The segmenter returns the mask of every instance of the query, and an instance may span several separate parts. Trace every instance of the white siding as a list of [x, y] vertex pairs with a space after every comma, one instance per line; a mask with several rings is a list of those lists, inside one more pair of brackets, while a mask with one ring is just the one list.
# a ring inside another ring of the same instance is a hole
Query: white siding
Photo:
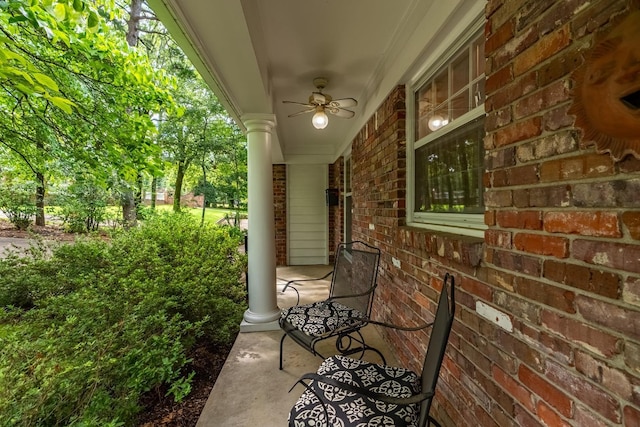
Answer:
[[327, 236], [327, 209], [325, 201], [325, 191], [328, 182], [327, 165], [288, 165], [287, 169], [288, 221], [288, 265], [315, 265], [328, 263]]

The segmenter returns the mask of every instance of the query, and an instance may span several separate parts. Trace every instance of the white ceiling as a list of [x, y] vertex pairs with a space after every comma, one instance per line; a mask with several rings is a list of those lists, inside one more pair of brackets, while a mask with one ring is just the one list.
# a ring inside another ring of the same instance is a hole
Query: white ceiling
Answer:
[[[151, 6], [212, 88], [231, 115], [238, 120], [245, 114], [260, 113], [275, 114], [276, 122], [272, 157], [275, 163], [331, 163], [348, 148], [349, 143], [394, 86], [412, 78], [407, 72], [419, 58], [429, 54], [430, 41], [443, 36], [441, 30], [472, 9], [474, 14], [485, 4], [484, 0], [451, 0], [436, 2], [432, 0], [148, 0]], [[281, 103], [285, 100], [306, 102], [314, 87], [312, 82], [315, 77], [327, 77], [329, 82], [324, 92], [336, 98], [350, 97], [359, 100], [354, 119], [344, 119], [329, 115], [329, 126], [323, 130], [317, 130], [311, 126], [311, 113], [292, 118], [286, 116], [305, 107]]]

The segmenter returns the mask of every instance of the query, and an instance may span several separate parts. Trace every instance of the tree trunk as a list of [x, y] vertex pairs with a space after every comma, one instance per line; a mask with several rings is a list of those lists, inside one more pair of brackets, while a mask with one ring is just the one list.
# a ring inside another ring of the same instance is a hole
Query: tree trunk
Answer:
[[143, 177], [141, 173], [138, 173], [137, 180], [136, 185], [137, 183], [134, 203], [135, 205], [136, 219], [141, 221], [142, 217], [141, 211], [143, 204]]
[[36, 215], [35, 224], [38, 226], [45, 226], [46, 223], [44, 207], [45, 207], [45, 183], [44, 174], [41, 172], [36, 172], [37, 187], [36, 188]]
[[127, 42], [129, 46], [133, 47], [137, 46], [139, 38], [139, 31], [138, 24], [141, 18], [142, 10], [143, 0], [131, 0], [130, 14], [129, 18], [127, 22], [128, 27], [126, 37]]
[[132, 191], [127, 190], [122, 196], [121, 200], [122, 206], [124, 228], [128, 228], [132, 227], [136, 225], [136, 212], [134, 199]]
[[155, 211], [156, 206], [157, 192], [157, 183], [158, 179], [154, 176], [152, 179], [151, 186], [151, 209]]
[[184, 161], [178, 161], [178, 167], [176, 175], [175, 186], [174, 198], [173, 203], [173, 212], [180, 212], [180, 201], [182, 192], [182, 188], [183, 180], [185, 173], [186, 169]]
[[206, 166], [204, 156], [203, 154], [202, 164], [201, 164], [203, 176], [203, 201], [201, 219], [201, 226], [205, 225], [204, 224], [205, 215], [206, 211], [206, 186], [207, 182], [206, 177]]

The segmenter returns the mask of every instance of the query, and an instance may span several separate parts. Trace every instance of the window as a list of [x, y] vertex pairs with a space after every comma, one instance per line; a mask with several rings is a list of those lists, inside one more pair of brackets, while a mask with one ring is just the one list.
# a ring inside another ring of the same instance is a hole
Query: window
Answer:
[[473, 235], [481, 235], [484, 225], [483, 187], [482, 182], [484, 150], [484, 87], [485, 77], [484, 32], [476, 32], [468, 41], [425, 76], [411, 91], [413, 110], [412, 154], [413, 160], [413, 189], [412, 212], [408, 222], [429, 224], [433, 228]]

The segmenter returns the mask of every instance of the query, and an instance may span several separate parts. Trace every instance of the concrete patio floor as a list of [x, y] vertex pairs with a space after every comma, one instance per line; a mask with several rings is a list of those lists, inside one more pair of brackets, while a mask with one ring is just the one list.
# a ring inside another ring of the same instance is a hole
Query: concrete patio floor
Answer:
[[[322, 360], [304, 350], [288, 337], [284, 344], [284, 368], [281, 372], [278, 368], [279, 358], [279, 345], [282, 334], [279, 330], [266, 332], [247, 332], [239, 334], [209, 397], [197, 424], [198, 427], [282, 427], [287, 425], [288, 413], [304, 389], [300, 384], [289, 393], [290, 389], [302, 374], [316, 371]], [[282, 267], [277, 269], [278, 285], [278, 306], [282, 309], [296, 304], [295, 292], [289, 291], [284, 295], [280, 291], [287, 280], [320, 277], [330, 271], [331, 266], [306, 266], [302, 267]], [[327, 298], [330, 280], [310, 282], [297, 286], [301, 296], [301, 304]], [[391, 355], [375, 326], [370, 325], [363, 329], [363, 333], [368, 343], [381, 350], [389, 364], [396, 365], [396, 361]], [[380, 358], [372, 352], [366, 352], [364, 359], [380, 363]], [[325, 342], [322, 348], [328, 349], [324, 354], [331, 355], [335, 349], [333, 342]]]

